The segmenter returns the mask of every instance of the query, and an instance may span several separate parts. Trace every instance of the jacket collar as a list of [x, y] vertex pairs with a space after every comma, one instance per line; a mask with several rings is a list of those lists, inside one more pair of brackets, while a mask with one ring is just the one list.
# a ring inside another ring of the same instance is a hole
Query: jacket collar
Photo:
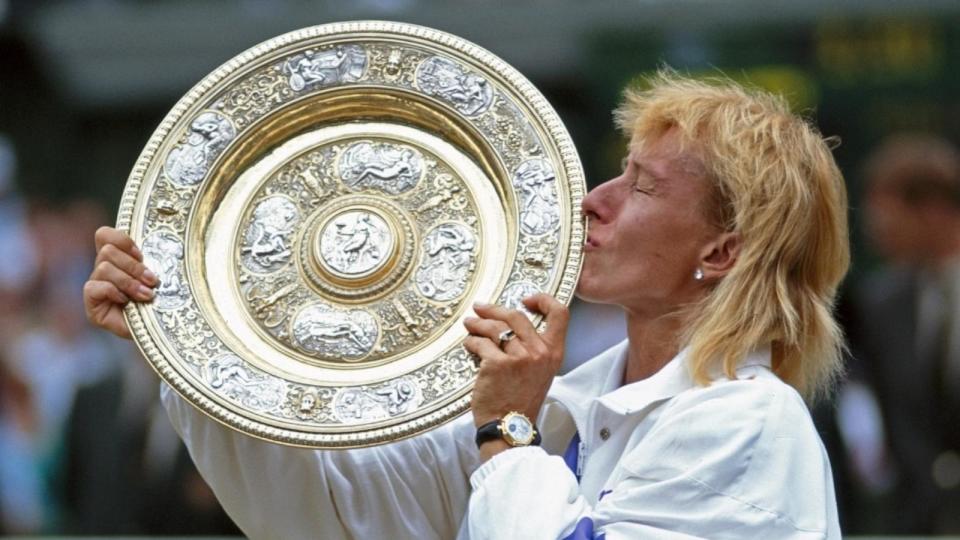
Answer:
[[[547, 403], [560, 403], [580, 426], [585, 421], [595, 399], [603, 406], [618, 414], [627, 415], [642, 411], [652, 404], [672, 397], [696, 386], [690, 374], [687, 363], [688, 348], [683, 350], [655, 374], [645, 379], [626, 385], [621, 385], [627, 357], [628, 340], [620, 343], [554, 381], [547, 398]], [[772, 374], [770, 370], [771, 363], [769, 346], [764, 346], [749, 354], [737, 368], [737, 377], [748, 377], [760, 374]], [[724, 379], [724, 375], [718, 370], [710, 374], [713, 380]]]
[[621, 387], [622, 380], [627, 358], [628, 340], [624, 340], [562, 376], [555, 378], [547, 397], [546, 403], [556, 402], [564, 406], [575, 419], [585, 419], [594, 398], [604, 395]]

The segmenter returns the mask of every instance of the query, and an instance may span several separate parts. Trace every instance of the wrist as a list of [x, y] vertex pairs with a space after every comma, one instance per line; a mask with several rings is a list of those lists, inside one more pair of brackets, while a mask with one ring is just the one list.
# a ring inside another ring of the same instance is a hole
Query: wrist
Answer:
[[484, 461], [508, 448], [513, 447], [533, 445], [539, 445], [541, 437], [536, 427], [528, 417], [512, 410], [502, 417], [485, 423], [477, 429], [475, 441], [481, 452], [481, 456]]
[[493, 457], [513, 447], [501, 439], [493, 439], [483, 443], [479, 448], [481, 463], [484, 463]]

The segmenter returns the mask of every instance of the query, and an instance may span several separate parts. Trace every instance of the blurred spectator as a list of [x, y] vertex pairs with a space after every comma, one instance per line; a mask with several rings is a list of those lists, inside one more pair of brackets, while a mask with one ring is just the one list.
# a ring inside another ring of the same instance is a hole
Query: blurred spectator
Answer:
[[4, 342], [18, 331], [27, 291], [35, 278], [37, 266], [37, 253], [28, 231], [26, 204], [17, 190], [16, 181], [18, 162], [13, 143], [0, 132], [0, 342]]
[[233, 534], [237, 532], [195, 470], [157, 402], [158, 379], [138, 357], [134, 344], [92, 329], [85, 319], [80, 294], [93, 262], [92, 234], [107, 218], [100, 203], [83, 199], [51, 204], [25, 200], [16, 189], [17, 161], [12, 142], [0, 133], [0, 533], [150, 534], [179, 533]]
[[[865, 200], [867, 235], [889, 264], [865, 280], [855, 294], [858, 327], [851, 334], [859, 366], [878, 398], [886, 439], [896, 466], [897, 480], [893, 524], [902, 530], [892, 532], [919, 534], [960, 533], [960, 402], [960, 311], [960, 153], [950, 143], [930, 135], [906, 134], [890, 137], [877, 148], [866, 164], [867, 195]], [[862, 461], [879, 463], [883, 432], [873, 428], [854, 430], [848, 427], [847, 434], [868, 443], [853, 449]], [[856, 392], [847, 396], [869, 418], [873, 403], [860, 386], [852, 387]]]
[[[23, 520], [20, 516], [32, 516], [29, 522], [15, 523], [20, 532], [50, 532], [58, 530], [61, 518], [62, 489], [57, 483], [62, 471], [66, 427], [78, 389], [98, 383], [116, 370], [117, 359], [110, 349], [105, 335], [95, 331], [87, 324], [79, 297], [82, 280], [74, 279], [65, 271], [72, 266], [90, 265], [88, 250], [86, 254], [73, 253], [64, 245], [44, 246], [44, 256], [56, 259], [47, 264], [49, 271], [37, 281], [40, 286], [28, 291], [32, 309], [27, 312], [33, 316], [19, 325], [25, 328], [23, 332], [7, 341], [8, 368], [25, 387], [29, 395], [35, 422], [27, 430], [20, 424], [7, 423], [4, 427], [8, 435], [5, 458], [20, 463], [15, 470], [7, 470], [20, 486], [15, 495], [22, 510], [3, 514], [9, 519]], [[42, 215], [49, 227], [62, 228], [62, 217], [51, 213]], [[69, 235], [57, 235], [59, 243], [70, 242]], [[0, 478], [1, 484], [9, 478]]]
[[27, 533], [39, 529], [42, 522], [42, 510], [38, 504], [40, 488], [36, 476], [32, 474], [32, 449], [28, 436], [36, 430], [37, 422], [32, 396], [28, 385], [8, 368], [8, 362], [0, 349], [0, 533]]

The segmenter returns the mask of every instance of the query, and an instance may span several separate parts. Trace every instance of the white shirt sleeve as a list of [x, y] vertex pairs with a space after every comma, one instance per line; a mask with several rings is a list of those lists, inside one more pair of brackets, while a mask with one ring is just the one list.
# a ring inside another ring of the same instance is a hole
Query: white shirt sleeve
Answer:
[[450, 539], [456, 536], [470, 493], [469, 476], [480, 461], [472, 441], [473, 423], [469, 414], [426, 434], [392, 444], [365, 449], [326, 451], [293, 448], [258, 440], [227, 428], [199, 412], [164, 384], [160, 395], [175, 428], [184, 441], [201, 474], [211, 487], [228, 514], [248, 537], [293, 539], [308, 538], [401, 538]]
[[510, 449], [492, 458], [471, 476], [474, 492], [470, 501], [470, 539], [507, 538], [587, 540], [725, 538], [772, 538], [815, 539], [840, 538], [829, 462], [802, 401], [783, 384], [770, 385], [757, 381], [736, 381], [696, 391], [667, 403], [652, 429], [622, 458], [606, 495], [592, 508], [582, 496], [575, 477], [560, 457], [550, 456], [538, 448]]

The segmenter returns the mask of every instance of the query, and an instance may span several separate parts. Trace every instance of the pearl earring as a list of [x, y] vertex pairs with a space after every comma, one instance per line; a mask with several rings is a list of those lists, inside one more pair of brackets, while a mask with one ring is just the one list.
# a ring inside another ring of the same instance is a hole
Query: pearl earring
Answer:
[[695, 271], [694, 275], [694, 279], [698, 281], [702, 281], [704, 277], [704, 273], [703, 273], [702, 269], [698, 268]]

